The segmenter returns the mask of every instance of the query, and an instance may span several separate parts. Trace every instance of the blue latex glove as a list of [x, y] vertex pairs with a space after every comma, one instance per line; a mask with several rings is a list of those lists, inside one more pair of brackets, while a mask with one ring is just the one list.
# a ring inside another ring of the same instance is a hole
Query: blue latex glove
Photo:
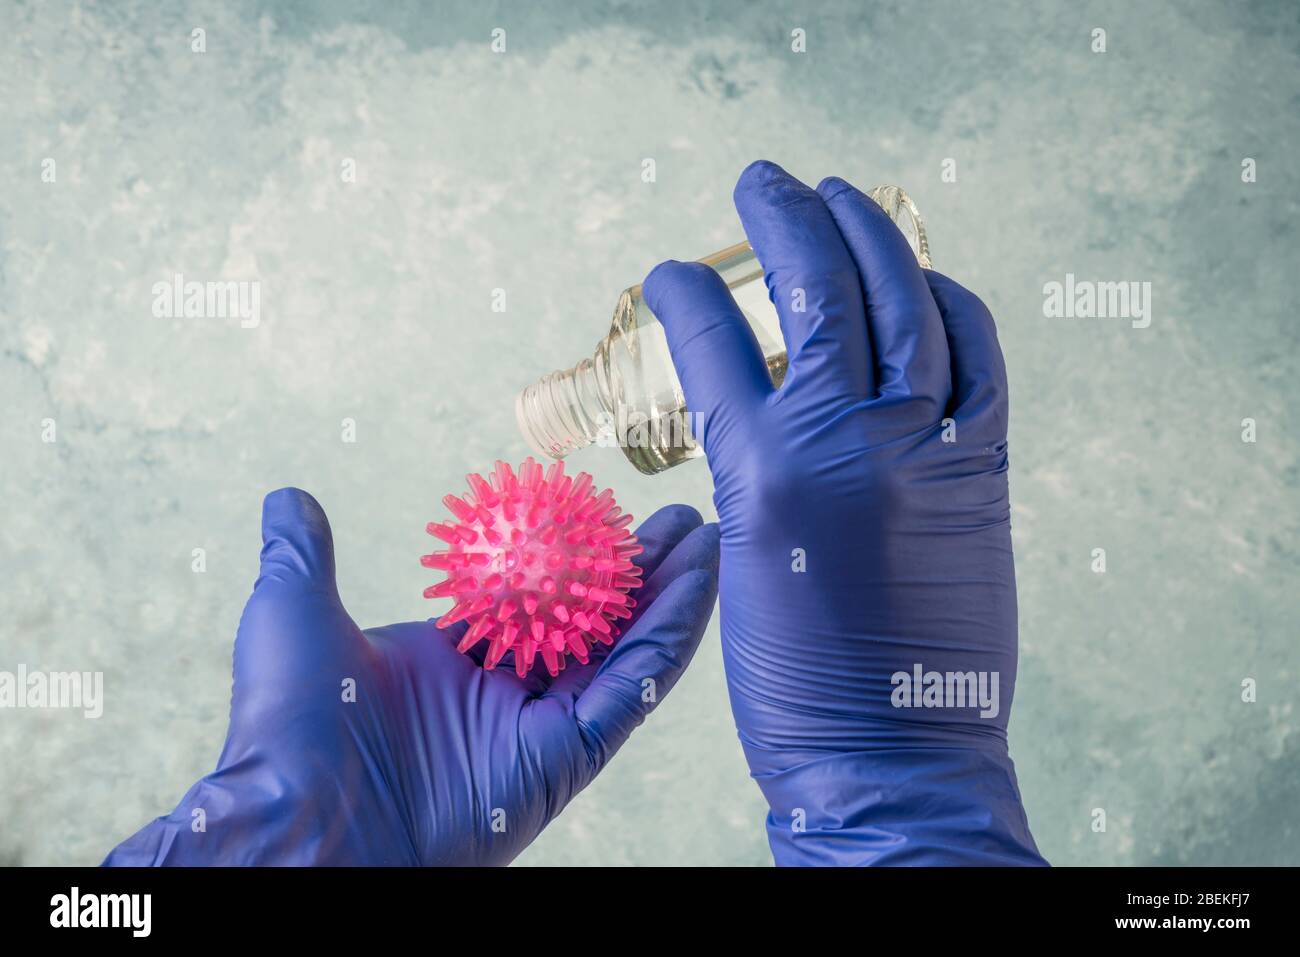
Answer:
[[[1017, 621], [1007, 482], [1007, 384], [993, 320], [980, 300], [948, 278], [920, 269], [904, 237], [877, 205], [841, 179], [826, 179], [815, 192], [771, 163], [759, 162], [741, 175], [734, 199], [780, 317], [790, 362], [782, 388], [774, 391], [754, 335], [717, 274], [698, 264], [664, 262], [644, 282], [645, 300], [663, 323], [688, 404], [700, 419], [722, 531], [721, 600], [723, 649], [732, 708], [750, 767], [770, 806], [768, 837], [778, 864], [1042, 864], [1028, 828], [1005, 738], [1017, 661]], [[980, 708], [895, 708], [893, 675], [919, 666], [926, 672], [985, 672], [999, 675], [997, 716], [980, 717]]]
[[[405, 623], [363, 632], [351, 621], [337, 593], [330, 527], [318, 503], [303, 491], [283, 488], [264, 501], [261, 571], [236, 635], [230, 726], [217, 769], [191, 788], [174, 812], [149, 824], [107, 856], [107, 865], [198, 864], [504, 864], [516, 857], [597, 773], [675, 683], [697, 648], [716, 600], [717, 530], [684, 505], [661, 509], [638, 529], [646, 585], [637, 593], [638, 609], [612, 650], [600, 645], [585, 668], [573, 662], [555, 679], [535, 674], [522, 682], [508, 665], [488, 673], [454, 648], [464, 623], [440, 632], [430, 621]], [[345, 680], [355, 679], [355, 703], [342, 700]], [[201, 809], [206, 830], [195, 830]]]

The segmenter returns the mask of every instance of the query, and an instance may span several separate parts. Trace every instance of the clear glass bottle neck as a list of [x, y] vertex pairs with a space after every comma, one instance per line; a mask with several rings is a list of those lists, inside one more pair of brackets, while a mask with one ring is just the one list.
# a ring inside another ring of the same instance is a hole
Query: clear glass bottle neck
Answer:
[[516, 399], [516, 415], [518, 427], [535, 453], [556, 459], [596, 441], [603, 427], [607, 429], [614, 413], [614, 401], [608, 381], [608, 340], [602, 340], [597, 346], [594, 357], [583, 360], [569, 370], [559, 370], [545, 376], [521, 392]]

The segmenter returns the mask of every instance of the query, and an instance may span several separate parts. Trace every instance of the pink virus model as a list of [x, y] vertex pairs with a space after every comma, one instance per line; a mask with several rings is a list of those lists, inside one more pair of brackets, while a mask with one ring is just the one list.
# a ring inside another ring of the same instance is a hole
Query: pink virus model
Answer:
[[490, 642], [482, 665], [490, 671], [512, 650], [517, 675], [527, 676], [539, 655], [550, 675], [559, 675], [569, 654], [585, 665], [596, 642], [610, 646], [621, 632], [616, 621], [630, 617], [636, 602], [629, 593], [641, 585], [641, 572], [631, 559], [644, 551], [629, 528], [633, 516], [621, 513], [609, 488], [595, 495], [591, 476], [584, 472], [573, 478], [564, 474], [563, 462], [554, 462], [546, 472], [529, 456], [516, 472], [499, 460], [488, 481], [477, 473], [467, 476], [470, 493], [461, 498], [451, 493], [442, 499], [455, 520], [427, 525], [427, 531], [448, 544], [448, 549], [420, 557], [423, 566], [447, 571], [447, 579], [424, 590], [425, 598], [450, 597], [455, 605], [435, 623], [441, 628], [464, 619], [470, 623], [457, 649], [465, 654], [481, 641]]

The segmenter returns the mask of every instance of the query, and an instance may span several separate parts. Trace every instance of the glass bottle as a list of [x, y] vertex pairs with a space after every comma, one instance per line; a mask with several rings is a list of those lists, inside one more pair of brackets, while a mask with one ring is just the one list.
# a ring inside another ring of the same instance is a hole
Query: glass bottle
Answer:
[[[620, 447], [630, 462], [644, 474], [655, 474], [703, 454], [693, 436], [681, 386], [671, 360], [663, 327], [643, 300], [639, 283], [622, 291], [608, 335], [597, 345], [594, 356], [567, 370], [553, 372], [522, 391], [516, 399], [516, 416], [520, 430], [536, 454], [557, 459], [589, 444]], [[742, 242], [699, 260], [719, 272], [756, 335], [774, 385], [779, 387], [786, 374], [787, 358], [777, 313], [768, 296], [763, 270], [748, 242]], [[868, 195], [886, 211], [907, 238], [922, 267], [931, 267], [924, 224], [912, 199], [898, 186], [879, 186]]]

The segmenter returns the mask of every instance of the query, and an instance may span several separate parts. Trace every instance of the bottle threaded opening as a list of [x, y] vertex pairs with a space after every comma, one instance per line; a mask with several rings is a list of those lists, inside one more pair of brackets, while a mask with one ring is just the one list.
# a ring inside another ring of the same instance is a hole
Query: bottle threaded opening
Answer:
[[598, 390], [593, 360], [587, 358], [570, 370], [552, 372], [520, 392], [516, 400], [516, 416], [518, 428], [535, 454], [555, 459], [559, 459], [576, 450], [592, 444], [599, 435], [603, 413], [608, 412]]

